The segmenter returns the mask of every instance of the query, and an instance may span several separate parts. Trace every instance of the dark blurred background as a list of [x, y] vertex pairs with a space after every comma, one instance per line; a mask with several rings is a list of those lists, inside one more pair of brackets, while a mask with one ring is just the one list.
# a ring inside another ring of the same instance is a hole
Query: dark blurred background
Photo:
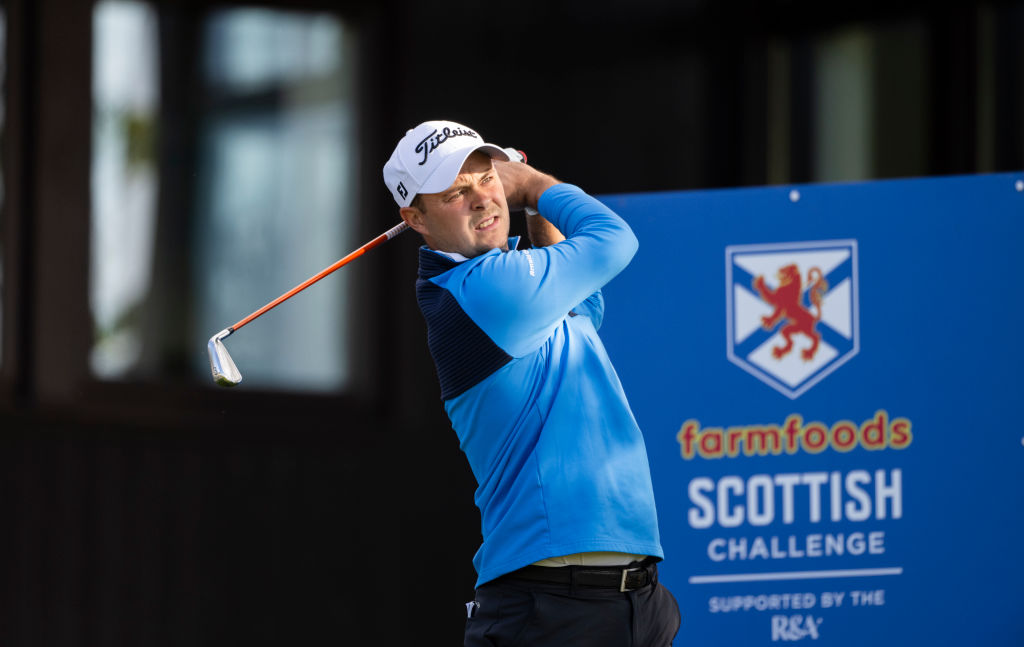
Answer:
[[382, 1], [207, 2], [0, 0], [0, 336], [0, 646], [460, 644], [465, 602], [471, 598], [480, 522], [472, 500], [475, 484], [444, 414], [413, 291], [418, 237], [406, 233], [247, 327], [226, 342], [246, 379], [232, 391], [212, 385], [204, 347], [209, 337], [397, 222], [397, 211], [380, 178], [381, 167], [404, 130], [425, 119], [453, 119], [477, 128], [490, 141], [527, 150], [533, 164], [598, 194], [992, 172], [1024, 168], [1024, 2], [948, 3], [661, 0], [528, 0], [512, 3]]

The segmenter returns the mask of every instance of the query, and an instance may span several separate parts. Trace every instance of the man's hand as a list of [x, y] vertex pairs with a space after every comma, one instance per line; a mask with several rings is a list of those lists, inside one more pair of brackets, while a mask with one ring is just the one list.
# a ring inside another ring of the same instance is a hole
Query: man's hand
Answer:
[[542, 193], [560, 181], [553, 177], [537, 170], [525, 163], [493, 160], [494, 167], [499, 176], [503, 186], [509, 210], [516, 211], [528, 207], [535, 209]]
[[[524, 163], [495, 160], [493, 164], [502, 182], [510, 212], [526, 208], [537, 209], [537, 204], [542, 193], [560, 181], [549, 175], [543, 173]], [[526, 220], [529, 239], [534, 247], [541, 247], [551, 245], [565, 239], [561, 232], [541, 215], [527, 215]]]

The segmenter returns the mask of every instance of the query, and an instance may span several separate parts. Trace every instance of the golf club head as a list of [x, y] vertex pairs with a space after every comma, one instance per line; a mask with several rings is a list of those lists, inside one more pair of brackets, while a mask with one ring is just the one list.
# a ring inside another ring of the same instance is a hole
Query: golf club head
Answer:
[[240, 373], [223, 343], [223, 339], [229, 336], [233, 331], [229, 329], [225, 329], [214, 335], [208, 342], [208, 352], [213, 379], [218, 385], [228, 387], [238, 385], [243, 378]]

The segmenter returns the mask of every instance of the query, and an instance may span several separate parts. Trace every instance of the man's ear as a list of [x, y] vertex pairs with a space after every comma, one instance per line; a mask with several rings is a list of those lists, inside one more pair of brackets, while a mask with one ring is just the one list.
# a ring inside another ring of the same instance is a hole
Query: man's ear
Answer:
[[427, 233], [424, 221], [424, 215], [422, 211], [416, 207], [410, 206], [400, 208], [400, 214], [403, 220], [414, 230], [421, 234]]

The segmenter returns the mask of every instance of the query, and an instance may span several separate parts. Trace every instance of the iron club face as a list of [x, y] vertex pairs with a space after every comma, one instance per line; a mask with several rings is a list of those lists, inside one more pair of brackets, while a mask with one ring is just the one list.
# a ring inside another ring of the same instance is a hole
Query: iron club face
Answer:
[[235, 386], [241, 382], [242, 377], [239, 371], [223, 343], [224, 339], [232, 334], [234, 330], [227, 328], [212, 336], [208, 343], [208, 352], [212, 375], [216, 384], [227, 387]]

